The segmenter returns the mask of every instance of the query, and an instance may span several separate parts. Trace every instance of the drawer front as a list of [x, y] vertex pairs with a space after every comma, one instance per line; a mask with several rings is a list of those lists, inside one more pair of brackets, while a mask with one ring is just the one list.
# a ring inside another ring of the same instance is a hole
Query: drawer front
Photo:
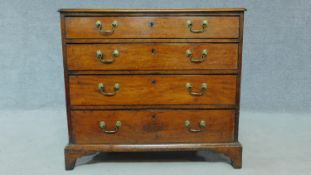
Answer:
[[200, 143], [207, 142], [232, 142], [234, 139], [234, 110], [200, 110], [196, 111], [192, 110], [167, 111], [158, 110], [152, 111], [71, 111], [71, 118], [74, 141], [78, 144], [96, 144], [107, 143], [111, 144], [118, 143], [122, 144], [147, 143], [174, 143], [183, 142], [187, 143], [192, 142]]
[[152, 16], [148, 17], [65, 17], [66, 38], [239, 38], [239, 17], [235, 16], [231, 17], [215, 16], [189, 16], [163, 17]]
[[198, 44], [176, 43], [172, 44], [166, 43], [161, 43], [159, 44], [83, 44], [71, 44], [67, 45], [67, 62], [69, 70], [177, 70], [186, 69], [184, 70], [203, 69], [237, 69], [238, 48], [238, 44], [212, 44], [202, 43]]
[[85, 76], [70, 76], [69, 80], [71, 105], [134, 105], [171, 104], [235, 104], [236, 96], [236, 89], [237, 77], [232, 75], [179, 75], [171, 75], [163, 76], [157, 75], [145, 76], [141, 75], [115, 76], [104, 75], [92, 76]]

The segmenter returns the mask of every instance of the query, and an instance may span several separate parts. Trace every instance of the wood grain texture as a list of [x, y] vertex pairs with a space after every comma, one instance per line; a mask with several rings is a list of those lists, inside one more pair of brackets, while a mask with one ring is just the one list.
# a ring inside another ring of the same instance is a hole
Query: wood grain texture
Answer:
[[[69, 70], [191, 70], [214, 69], [237, 69], [238, 48], [238, 44], [220, 44], [198, 43], [193, 44], [191, 43], [177, 43], [173, 44], [165, 43], [152, 44], [141, 43], [137, 44], [73, 44], [67, 45], [67, 64]], [[202, 50], [207, 50], [208, 54], [205, 61], [198, 63], [193, 63], [190, 58], [186, 56], [186, 51], [191, 49], [194, 59], [202, 59]], [[112, 64], [103, 63], [96, 58], [96, 51], [99, 50], [103, 53], [104, 60], [110, 60], [114, 59], [115, 60]], [[111, 53], [115, 50], [119, 50], [120, 54], [118, 57], [114, 58]]]
[[[193, 16], [185, 17], [175, 17], [65, 17], [66, 25], [66, 38], [239, 38], [239, 17], [221, 17], [213, 16], [191, 17]], [[101, 34], [96, 28], [95, 24], [97, 20], [101, 21], [106, 30], [110, 30], [113, 21], [117, 21], [118, 25], [113, 34]], [[193, 28], [198, 30], [202, 28], [202, 21], [206, 20], [209, 22], [205, 32], [201, 33], [192, 33], [187, 26], [187, 20], [191, 20], [193, 23]], [[154, 23], [153, 27], [150, 26], [150, 22]]]
[[150, 44], [157, 43], [214, 43], [218, 44], [225, 43], [234, 43], [238, 44], [241, 41], [240, 38], [232, 39], [219, 39], [193, 38], [177, 38], [173, 39], [157, 38], [137, 38], [133, 39], [125, 38], [120, 39], [114, 38], [96, 38], [92, 39], [86, 38], [88, 39], [82, 38], [78, 38], [80, 39], [74, 38], [65, 38], [64, 41], [68, 44], [120, 44], [145, 43], [152, 43]]
[[96, 151], [86, 149], [82, 149], [78, 151], [72, 148], [75, 148], [71, 146], [66, 146], [64, 151], [65, 161], [65, 169], [68, 170], [72, 170], [75, 166], [77, 159], [83, 156], [85, 156], [96, 153]]
[[[150, 76], [134, 76], [136, 75], [116, 76], [103, 75], [101, 76], [70, 76], [69, 80], [70, 84], [70, 95], [71, 105], [125, 105], [129, 104], [140, 105], [165, 104], [235, 104], [236, 88], [236, 76], [226, 75], [212, 75], [208, 76], [190, 75], [180, 75], [156, 76], [158, 75]], [[191, 96], [185, 86], [187, 82], [192, 83], [194, 93], [200, 91], [201, 83], [208, 83], [208, 90], [201, 96]], [[113, 92], [113, 87], [115, 83], [119, 83], [121, 87], [115, 96], [105, 96], [100, 93], [98, 89], [99, 82], [105, 84], [107, 92]]]
[[[107, 143], [112, 144], [155, 143], [175, 143], [216, 142], [232, 142], [234, 137], [234, 110], [180, 110], [176, 111], [172, 110], [144, 110], [134, 111], [71, 111], [74, 137], [75, 143], [80, 144], [100, 144]], [[121, 121], [122, 125], [118, 132], [114, 134], [106, 134], [99, 126], [99, 121], [104, 121], [107, 125], [107, 130], [114, 130], [116, 121]], [[187, 120], [191, 121], [191, 128], [200, 130], [199, 123], [203, 119], [206, 123], [206, 128], [201, 129], [202, 131], [197, 133], [189, 132], [184, 123]]]
[[157, 104], [148, 105], [144, 104], [140, 105], [134, 105], [128, 104], [130, 105], [82, 105], [70, 106], [71, 111], [72, 110], [105, 110], [109, 109], [114, 110], [126, 110], [124, 109], [133, 110], [143, 110], [160, 109], [169, 109], [173, 110], [188, 109], [198, 110], [207, 109], [218, 109], [222, 110], [231, 109], [235, 109], [237, 108], [236, 104], [230, 104], [232, 105], [224, 104], [211, 104], [207, 105], [193, 104], [181, 104], [177, 105], [177, 104], [172, 105], [164, 104]]
[[242, 69], [242, 63], [243, 41], [244, 23], [244, 13], [241, 13], [240, 16], [240, 25], [239, 29], [240, 29], [241, 42], [239, 44], [239, 48], [238, 65], [238, 69], [240, 70], [239, 75], [237, 79], [237, 83], [236, 100], [237, 107], [236, 114], [236, 121], [235, 119], [236, 124], [235, 133], [235, 141], [238, 141], [239, 131], [239, 119], [240, 105], [241, 89]]
[[63, 57], [64, 81], [65, 92], [66, 106], [67, 122], [69, 141], [70, 144], [71, 142], [71, 137], [72, 139], [71, 130], [72, 132], [71, 123], [70, 111], [69, 88], [68, 70], [67, 68], [66, 45], [65, 40], [64, 42], [65, 36], [65, 18], [63, 14], [61, 14], [60, 17], [60, 24], [62, 43], [62, 51]]
[[68, 71], [69, 76], [70, 75], [239, 75], [241, 70], [237, 69], [199, 69], [197, 70], [193, 69], [189, 70], [185, 69], [187, 70], [90, 70], [74, 70]]
[[69, 9], [59, 9], [59, 12], [78, 13], [130, 13], [148, 13], [152, 12], [163, 13], [169, 12], [174, 13], [181, 13], [185, 12], [189, 13], [204, 12], [229, 12], [242, 12], [247, 10], [244, 8], [195, 8], [177, 9], [178, 8], [170, 9], [119, 9], [115, 8], [111, 9], [99, 9], [101, 8], [95, 9], [82, 9], [76, 8], [72, 9], [68, 8]]
[[[69, 136], [69, 144], [65, 149], [65, 157], [66, 169], [70, 170], [74, 168], [76, 160], [82, 156], [99, 152], [176, 151], [185, 151], [208, 150], [224, 154], [231, 159], [233, 168], [241, 168], [242, 162], [242, 147], [238, 140], [238, 134], [243, 35], [244, 8], [226, 8], [224, 9], [60, 9], [61, 21], [67, 113]], [[98, 48], [109, 58], [113, 49], [118, 49], [121, 53], [112, 65], [102, 65], [95, 57]], [[210, 51], [207, 60], [199, 64], [190, 63], [184, 52], [188, 48], [192, 49], [194, 58], [200, 56], [201, 50], [206, 48]], [[110, 135], [104, 134], [97, 124], [103, 120], [107, 123], [107, 129], [113, 129], [116, 120], [122, 121], [122, 125], [119, 131], [115, 134]], [[121, 88], [114, 97], [106, 97], [98, 92], [98, 83], [104, 83], [108, 92], [112, 92], [114, 83], [121, 83]], [[199, 91], [201, 83], [208, 83], [208, 91], [201, 96], [190, 96], [185, 86], [186, 81], [192, 83], [194, 91]], [[109, 35], [99, 33], [95, 26], [97, 20], [101, 20], [104, 29], [110, 29], [112, 20], [117, 20], [119, 25], [113, 34]], [[194, 129], [198, 129], [198, 122], [204, 118], [208, 126], [198, 133], [191, 133], [184, 126], [184, 120], [190, 120]], [[207, 20], [209, 24], [204, 33], [192, 33], [187, 26], [186, 20], [192, 20], [193, 29], [200, 29], [203, 20]], [[150, 52], [154, 49], [155, 53]]]
[[67, 165], [69, 171], [74, 168], [74, 164], [76, 159], [84, 155], [90, 154], [96, 152], [133, 152], [150, 151], [154, 152], [163, 151], [206, 151], [206, 150], [215, 152], [223, 154], [231, 159], [231, 163], [234, 168], [242, 168], [242, 145], [238, 142], [234, 142], [230, 143], [181, 143], [159, 144], [71, 144], [67, 145], [65, 149], [67, 154], [65, 154], [66, 160], [71, 163]]

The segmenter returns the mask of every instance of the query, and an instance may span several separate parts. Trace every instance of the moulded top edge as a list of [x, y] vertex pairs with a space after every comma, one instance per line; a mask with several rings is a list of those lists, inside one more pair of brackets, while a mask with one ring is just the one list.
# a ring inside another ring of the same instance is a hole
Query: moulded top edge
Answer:
[[152, 13], [171, 12], [171, 13], [178, 12], [239, 12], [246, 11], [246, 9], [244, 8], [207, 8], [181, 9], [111, 9], [80, 9], [76, 8], [74, 9], [59, 9], [58, 11], [62, 13], [149, 13], [147, 12]]

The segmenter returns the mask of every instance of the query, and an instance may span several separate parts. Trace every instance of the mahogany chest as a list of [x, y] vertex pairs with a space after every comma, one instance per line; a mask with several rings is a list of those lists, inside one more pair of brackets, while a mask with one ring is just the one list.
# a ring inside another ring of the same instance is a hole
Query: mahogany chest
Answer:
[[208, 150], [224, 154], [230, 158], [234, 168], [241, 168], [242, 147], [238, 140], [239, 107], [242, 55], [243, 31], [243, 18], [245, 9], [231, 8], [223, 9], [60, 9], [66, 95], [69, 142], [65, 149], [65, 157], [66, 169], [70, 170], [74, 168], [76, 160], [82, 156], [98, 152], [134, 152], [157, 151], [185, 151]]

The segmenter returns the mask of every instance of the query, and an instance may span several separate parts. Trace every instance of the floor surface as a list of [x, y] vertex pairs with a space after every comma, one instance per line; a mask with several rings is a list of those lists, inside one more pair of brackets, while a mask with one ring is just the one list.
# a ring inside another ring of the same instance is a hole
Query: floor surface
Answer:
[[0, 111], [0, 175], [56, 175], [69, 174], [82, 175], [99, 174], [104, 175], [108, 174], [117, 175], [133, 174], [138, 175], [172, 175], [176, 174], [181, 175], [217, 174], [222, 175], [272, 175], [306, 175], [311, 173], [311, 114], [294, 114], [241, 112], [240, 121], [240, 134], [239, 139], [243, 146], [243, 168], [239, 170], [233, 168], [226, 162], [230, 161], [224, 156], [209, 152], [195, 152], [151, 153], [117, 153], [101, 154], [85, 157], [79, 160], [76, 167], [73, 171], [64, 171], [64, 162], [63, 149], [67, 142], [67, 131], [65, 110], [34, 110], [32, 111]]

